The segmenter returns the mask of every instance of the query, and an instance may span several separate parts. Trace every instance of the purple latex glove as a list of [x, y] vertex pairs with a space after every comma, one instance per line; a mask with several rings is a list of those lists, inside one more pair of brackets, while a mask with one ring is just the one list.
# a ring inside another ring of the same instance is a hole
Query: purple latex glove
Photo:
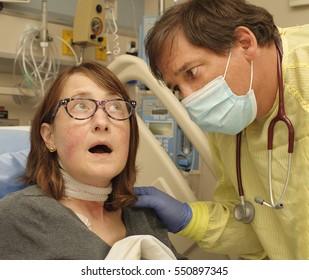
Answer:
[[138, 199], [134, 207], [143, 207], [150, 208], [154, 209], [156, 213], [166, 227], [169, 231], [175, 233], [181, 231], [190, 221], [192, 217], [192, 212], [191, 208], [187, 203], [183, 203], [175, 199], [169, 195], [161, 191], [154, 187], [150, 186], [151, 187], [134, 187], [133, 189], [134, 193], [138, 195]]

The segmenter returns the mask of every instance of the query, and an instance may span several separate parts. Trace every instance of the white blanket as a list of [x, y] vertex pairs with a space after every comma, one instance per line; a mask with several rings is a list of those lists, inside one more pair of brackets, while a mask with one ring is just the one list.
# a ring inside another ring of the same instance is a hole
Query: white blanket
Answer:
[[143, 259], [152, 260], [176, 260], [176, 258], [172, 251], [164, 244], [156, 238], [152, 236], [148, 235], [136, 235], [134, 236], [127, 237], [115, 243], [112, 247], [109, 253], [106, 258], [106, 260], [139, 260]]

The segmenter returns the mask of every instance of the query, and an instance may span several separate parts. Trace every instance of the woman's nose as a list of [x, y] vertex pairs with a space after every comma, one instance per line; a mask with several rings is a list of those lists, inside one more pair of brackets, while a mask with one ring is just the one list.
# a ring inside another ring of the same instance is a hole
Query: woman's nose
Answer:
[[109, 128], [110, 123], [110, 119], [109, 117], [105, 111], [102, 106], [99, 106], [97, 110], [93, 116], [92, 119], [92, 121], [96, 130], [101, 130], [99, 129], [108, 130]]

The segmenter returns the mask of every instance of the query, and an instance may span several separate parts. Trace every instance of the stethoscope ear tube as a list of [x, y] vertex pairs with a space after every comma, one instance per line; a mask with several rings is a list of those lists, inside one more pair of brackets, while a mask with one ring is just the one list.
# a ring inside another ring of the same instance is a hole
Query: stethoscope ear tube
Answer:
[[256, 203], [270, 207], [270, 208], [281, 209], [283, 208], [283, 204], [282, 203], [278, 203], [274, 205], [272, 205], [264, 201], [263, 199], [259, 197], [255, 197], [255, 199], [254, 199]]

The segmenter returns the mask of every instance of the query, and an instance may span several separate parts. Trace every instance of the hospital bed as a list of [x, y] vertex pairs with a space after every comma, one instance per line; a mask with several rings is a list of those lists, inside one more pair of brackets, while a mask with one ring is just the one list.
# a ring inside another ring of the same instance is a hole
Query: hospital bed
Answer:
[[[135, 80], [142, 82], [156, 95], [163, 105], [173, 117], [194, 146], [199, 155], [203, 171], [201, 175], [203, 182], [202, 187], [210, 190], [214, 188], [214, 173], [212, 167], [212, 160], [206, 136], [191, 120], [186, 111], [177, 99], [168, 88], [161, 84], [154, 78], [149, 70], [148, 65], [141, 59], [137, 57], [129, 55], [120, 55], [107, 67], [114, 72], [123, 83]], [[137, 186], [146, 186], [153, 185], [171, 195], [181, 201], [185, 201], [189, 202], [196, 201], [201, 198], [197, 197], [196, 192], [190, 187], [188, 182], [175, 165], [161, 145], [156, 139], [143, 121], [137, 115], [140, 135], [140, 143], [137, 155], [137, 163], [139, 171], [136, 183]], [[196, 259], [226, 259], [227, 256], [206, 253], [201, 251], [193, 241], [173, 234], [169, 235], [178, 252], [186, 254], [189, 258]], [[20, 130], [29, 130], [29, 127], [2, 127], [1, 129]], [[0, 129], [0, 137], [4, 134]]]

